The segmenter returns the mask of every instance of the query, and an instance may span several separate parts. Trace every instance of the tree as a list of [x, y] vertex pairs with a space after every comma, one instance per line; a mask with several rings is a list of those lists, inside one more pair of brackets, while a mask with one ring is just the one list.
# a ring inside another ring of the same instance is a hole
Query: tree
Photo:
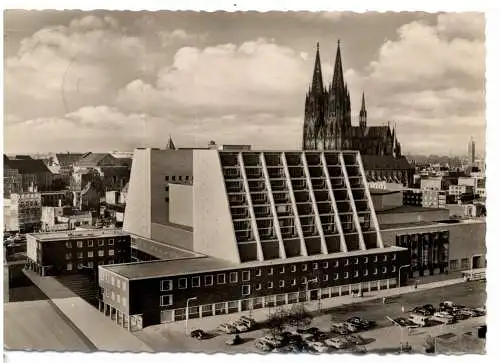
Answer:
[[290, 325], [299, 328], [303, 328], [311, 324], [312, 318], [311, 313], [307, 312], [303, 303], [299, 303], [292, 306], [292, 307], [288, 315], [288, 321]]
[[435, 353], [435, 337], [434, 339], [431, 335], [427, 336], [424, 347], [425, 347], [425, 352], [428, 353]]
[[287, 321], [287, 315], [283, 310], [279, 310], [269, 314], [268, 319], [265, 325], [268, 330], [268, 331], [274, 338], [278, 335], [282, 333], [284, 331], [284, 327]]

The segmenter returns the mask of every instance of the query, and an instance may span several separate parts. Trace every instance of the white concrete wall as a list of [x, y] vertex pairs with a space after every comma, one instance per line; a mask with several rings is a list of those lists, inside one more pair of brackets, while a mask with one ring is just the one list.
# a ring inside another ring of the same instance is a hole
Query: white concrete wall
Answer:
[[134, 153], [129, 184], [127, 204], [125, 211], [123, 229], [126, 232], [142, 236], [147, 238], [151, 237], [151, 149], [136, 149]]
[[37, 241], [32, 235], [28, 234], [26, 235], [27, 247], [27, 257], [34, 262], [37, 262]]
[[220, 160], [217, 150], [193, 150], [193, 169], [194, 175], [193, 194], [194, 212], [193, 216], [194, 232], [194, 250], [199, 252], [230, 261], [236, 262], [240, 262], [239, 254], [236, 242], [224, 181]]
[[193, 227], [193, 189], [192, 185], [170, 184], [169, 189], [169, 196], [170, 200], [169, 207], [169, 222], [171, 223]]

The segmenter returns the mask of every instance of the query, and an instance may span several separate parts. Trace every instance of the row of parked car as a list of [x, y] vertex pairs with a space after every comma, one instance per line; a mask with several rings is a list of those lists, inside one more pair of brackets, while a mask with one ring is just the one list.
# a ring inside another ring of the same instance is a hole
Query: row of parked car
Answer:
[[221, 324], [218, 328], [219, 331], [228, 334], [235, 334], [249, 331], [255, 328], [257, 324], [255, 320], [249, 317], [245, 316], [241, 316], [238, 320], [230, 323], [225, 323]]
[[256, 347], [265, 352], [278, 352], [282, 353], [289, 352], [301, 352], [324, 353], [330, 352], [333, 349], [345, 349], [351, 346], [359, 345], [363, 345], [365, 342], [363, 338], [355, 335], [343, 336], [339, 336], [335, 333], [329, 332], [323, 332], [317, 328], [314, 327], [303, 330], [299, 329], [294, 332], [287, 331], [273, 335], [269, 334], [262, 338], [256, 340]]
[[346, 335], [357, 332], [361, 331], [365, 331], [373, 328], [376, 326], [376, 322], [374, 321], [367, 320], [361, 317], [352, 317], [341, 323], [334, 323], [331, 328], [331, 332], [336, 333], [342, 335]]
[[430, 325], [431, 321], [437, 321], [446, 324], [450, 324], [455, 322], [473, 317], [482, 316], [486, 314], [485, 308], [473, 308], [462, 305], [458, 305], [451, 301], [445, 301], [440, 303], [437, 308], [430, 304], [414, 308], [411, 312], [409, 318], [398, 318], [394, 320], [398, 325], [408, 327], [416, 326], [423, 327]]

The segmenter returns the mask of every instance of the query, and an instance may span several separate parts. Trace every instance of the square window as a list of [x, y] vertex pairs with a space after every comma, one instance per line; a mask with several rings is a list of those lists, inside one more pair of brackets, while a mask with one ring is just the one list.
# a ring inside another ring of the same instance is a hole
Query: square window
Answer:
[[213, 276], [211, 275], [206, 275], [205, 274], [204, 279], [205, 286], [212, 286], [213, 284]]
[[225, 274], [218, 274], [217, 277], [217, 283], [220, 284], [225, 284], [226, 280], [225, 282], [226, 277]]
[[377, 275], [378, 273], [378, 269], [376, 268], [374, 268], [374, 273], [372, 274]]
[[165, 176], [165, 181], [169, 181], [170, 177], [169, 179], [169, 176]]
[[378, 261], [378, 256], [374, 256], [373, 261], [376, 262]]
[[66, 241], [66, 248], [72, 248], [72, 242], [68, 241], [67, 243]]
[[176, 180], [176, 176], [172, 176], [172, 180], [175, 181]]
[[339, 279], [339, 275], [340, 274], [336, 273], [334, 279], [337, 280]]
[[173, 289], [173, 281], [171, 280], [162, 280], [161, 283], [161, 291], [172, 291]]
[[93, 251], [88, 251], [87, 255], [89, 259], [90, 258], [93, 258]]
[[243, 285], [242, 288], [242, 294], [243, 296], [247, 296], [250, 295], [251, 288], [250, 285]]
[[397, 253], [394, 253], [392, 259], [392, 260], [396, 260], [397, 255], [395, 254]]
[[323, 262], [323, 268], [328, 268], [329, 265], [328, 262]]
[[77, 241], [77, 248], [82, 248], [83, 246], [83, 242], [81, 241]]
[[271, 281], [270, 280], [267, 284], [267, 288], [270, 289], [274, 288], [273, 287], [273, 282]]
[[313, 263], [313, 270], [317, 270], [318, 268], [318, 263]]
[[355, 278], [359, 276], [359, 272], [358, 271], [354, 271], [354, 276]]
[[83, 263], [79, 262], [81, 263], [78, 263], [77, 268], [78, 269], [80, 270], [83, 269]]
[[88, 263], [88, 267], [92, 269], [94, 268], [94, 264], [93, 261], [89, 261]]
[[108, 255], [110, 256], [114, 256], [114, 251], [115, 250], [111, 249], [108, 251]]
[[242, 280], [245, 281], [250, 281], [250, 271], [243, 271], [242, 274]]
[[392, 272], [396, 272], [396, 266], [393, 266], [392, 268]]
[[368, 257], [364, 257], [364, 263], [368, 263], [369, 259]]
[[257, 269], [256, 272], [256, 276], [261, 276], [261, 269]]
[[172, 305], [172, 299], [173, 301], [172, 295], [164, 295], [160, 296], [160, 306], [168, 306]]
[[99, 250], [98, 252], [98, 256], [101, 257], [105, 256], [104, 255], [104, 251], [103, 250]]
[[118, 278], [116, 281], [116, 286], [119, 290], [121, 286], [120, 287], [121, 282]]
[[307, 271], [307, 264], [303, 264], [302, 267], [302, 271]]
[[368, 276], [368, 269], [365, 269], [364, 272], [364, 276]]
[[71, 271], [73, 268], [72, 264], [70, 263], [68, 263], [67, 266], [67, 271]]
[[285, 272], [285, 267], [284, 266], [280, 268], [280, 274], [284, 274]]
[[273, 268], [271, 268], [273, 267], [269, 268], [268, 273], [268, 275], [273, 275]]
[[261, 284], [257, 284], [256, 286], [256, 290], [261, 290], [262, 287]]
[[323, 281], [328, 281], [329, 277], [328, 275], [324, 275], [323, 277]]
[[387, 255], [384, 255], [383, 257], [383, 261], [387, 261], [388, 259]]
[[358, 264], [359, 263], [359, 259], [356, 257], [354, 260], [354, 264]]
[[349, 278], [349, 273], [347, 272], [344, 273], [344, 278]]
[[291, 282], [291, 286], [296, 286], [296, 279], [292, 279]]
[[192, 277], [192, 287], [200, 287], [200, 277], [198, 276], [194, 276], [196, 277]]
[[77, 257], [78, 259], [82, 259], [83, 257], [83, 253], [81, 252], [77, 252]]
[[104, 246], [104, 241], [103, 240], [99, 240], [98, 242], [98, 246], [100, 247]]
[[279, 287], [284, 287], [285, 285], [285, 281], [284, 280], [280, 280], [279, 283]]
[[383, 267], [382, 269], [382, 273], [384, 274], [387, 273], [387, 267]]
[[108, 240], [108, 246], [113, 246], [114, 244], [114, 238], [113, 240], [112, 238]]
[[93, 240], [88, 240], [87, 243], [87, 247], [93, 247]]
[[66, 253], [66, 260], [71, 260], [72, 256], [72, 254], [70, 253]]
[[304, 284], [304, 286], [307, 282], [307, 278], [306, 277], [302, 277], [301, 280], [301, 284]]
[[293, 265], [292, 264], [291, 269], [292, 272], [296, 272], [296, 267], [297, 266]]
[[229, 275], [229, 282], [232, 283], [237, 283], [238, 281], [238, 276], [237, 272], [230, 272]]
[[345, 259], [345, 261], [344, 265], [347, 266], [349, 265], [349, 259]]
[[181, 289], [186, 289], [187, 287], [187, 278], [179, 278], [178, 283], [178, 288]]

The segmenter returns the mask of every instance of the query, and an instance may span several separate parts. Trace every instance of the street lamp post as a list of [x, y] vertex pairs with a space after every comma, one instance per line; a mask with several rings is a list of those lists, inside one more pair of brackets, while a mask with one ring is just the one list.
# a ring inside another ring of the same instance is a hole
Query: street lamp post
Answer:
[[398, 276], [398, 287], [401, 287], [401, 271], [402, 269], [407, 267], [411, 267], [411, 265], [409, 264], [405, 265], [399, 267]]
[[197, 297], [190, 297], [192, 298], [188, 298], [186, 302], [186, 311], [185, 328], [185, 332], [187, 336], [188, 334], [188, 328], [189, 310], [189, 302], [192, 301], [197, 300]]

